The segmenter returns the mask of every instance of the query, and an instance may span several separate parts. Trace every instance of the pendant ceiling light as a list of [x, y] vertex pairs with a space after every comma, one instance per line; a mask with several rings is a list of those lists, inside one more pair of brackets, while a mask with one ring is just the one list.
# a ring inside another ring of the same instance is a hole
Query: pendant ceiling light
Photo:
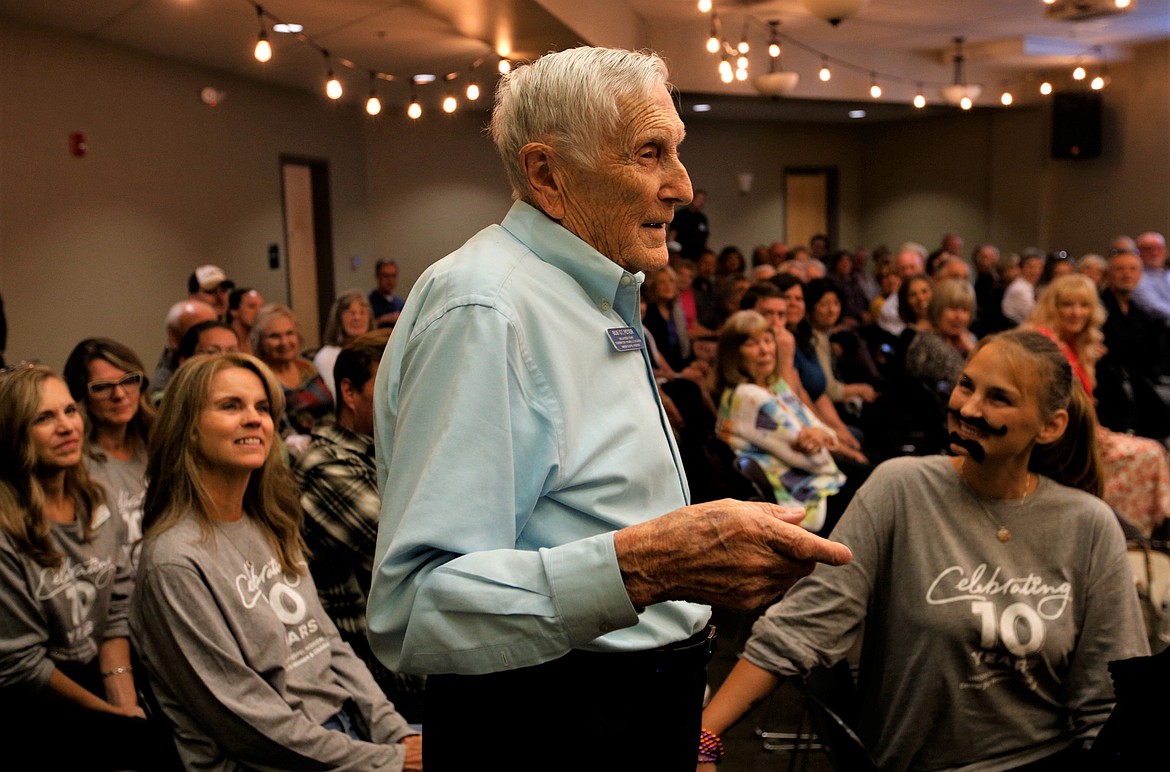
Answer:
[[964, 109], [969, 109], [969, 105], [977, 99], [981, 93], [982, 89], [980, 85], [967, 83], [964, 72], [963, 37], [955, 37], [956, 51], [954, 58], [954, 83], [944, 86], [941, 90], [944, 101], [955, 106], [965, 106]]

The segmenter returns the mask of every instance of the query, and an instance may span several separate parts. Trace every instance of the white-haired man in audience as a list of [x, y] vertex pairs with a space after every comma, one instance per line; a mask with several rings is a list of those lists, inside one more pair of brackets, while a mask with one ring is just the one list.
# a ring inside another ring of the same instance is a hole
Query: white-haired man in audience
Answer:
[[1155, 232], [1145, 232], [1135, 239], [1138, 254], [1143, 264], [1142, 278], [1134, 292], [1133, 301], [1144, 310], [1165, 324], [1170, 325], [1170, 275], [1166, 271], [1167, 251], [1165, 236]]
[[691, 200], [691, 185], [677, 151], [685, 133], [666, 83], [666, 67], [655, 54], [575, 47], [515, 69], [498, 86], [491, 128], [517, 200], [505, 218], [426, 270], [412, 290], [380, 367], [375, 392], [377, 458], [383, 503], [367, 620], [373, 649], [390, 669], [427, 674], [425, 767], [469, 770], [483, 765], [485, 749], [506, 747], [500, 763], [523, 769], [544, 768], [558, 758], [636, 769], [681, 769], [695, 763], [710, 637], [708, 603], [750, 609], [768, 601], [818, 561], [843, 562], [848, 552], [781, 519], [782, 508], [726, 500], [687, 507], [687, 480], [653, 381], [640, 332], [639, 287], [644, 273], [666, 265], [666, 230], [675, 209]]
[[202, 300], [190, 298], [171, 305], [164, 321], [166, 344], [150, 380], [151, 392], [157, 395], [164, 390], [176, 366], [175, 357], [184, 336], [189, 329], [202, 322], [220, 318], [215, 308]]

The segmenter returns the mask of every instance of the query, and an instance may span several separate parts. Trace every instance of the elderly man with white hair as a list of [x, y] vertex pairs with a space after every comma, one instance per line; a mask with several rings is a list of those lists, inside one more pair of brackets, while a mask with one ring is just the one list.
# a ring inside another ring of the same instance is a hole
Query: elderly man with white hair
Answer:
[[850, 553], [793, 525], [799, 518], [782, 507], [726, 500], [687, 506], [687, 479], [651, 374], [641, 330], [638, 292], [644, 273], [667, 264], [667, 229], [676, 207], [691, 200], [691, 184], [677, 153], [685, 132], [670, 93], [665, 65], [653, 54], [583, 47], [547, 55], [499, 81], [491, 134], [504, 162], [516, 201], [501, 224], [490, 226], [424, 272], [408, 297], [376, 378], [376, 452], [383, 503], [367, 623], [374, 652], [393, 670], [427, 674], [424, 765], [429, 769], [478, 769], [490, 754], [514, 769], [548, 768], [564, 761], [645, 769], [684, 769], [695, 765], [705, 673], [713, 634], [708, 603], [746, 611], [771, 600], [820, 561], [843, 564]]

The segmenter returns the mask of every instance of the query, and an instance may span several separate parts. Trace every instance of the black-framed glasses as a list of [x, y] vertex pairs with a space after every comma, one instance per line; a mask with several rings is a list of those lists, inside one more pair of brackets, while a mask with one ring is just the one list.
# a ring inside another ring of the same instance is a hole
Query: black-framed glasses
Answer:
[[127, 374], [117, 381], [107, 380], [90, 381], [87, 385], [89, 395], [96, 398], [110, 398], [116, 388], [120, 386], [127, 392], [135, 392], [140, 389], [144, 379], [143, 372], [132, 372]]

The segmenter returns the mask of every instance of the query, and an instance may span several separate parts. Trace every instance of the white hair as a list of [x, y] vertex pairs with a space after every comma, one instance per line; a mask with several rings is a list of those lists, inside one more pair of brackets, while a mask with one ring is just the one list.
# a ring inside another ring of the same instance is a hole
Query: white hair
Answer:
[[669, 88], [667, 67], [658, 54], [594, 47], [578, 47], [542, 56], [531, 64], [520, 66], [498, 81], [491, 123], [491, 135], [504, 164], [515, 198], [531, 202], [531, 192], [520, 158], [520, 150], [531, 141], [547, 143], [572, 164], [586, 167], [595, 165], [606, 142], [617, 135], [621, 121], [621, 109], [626, 102], [651, 95], [657, 87]]

